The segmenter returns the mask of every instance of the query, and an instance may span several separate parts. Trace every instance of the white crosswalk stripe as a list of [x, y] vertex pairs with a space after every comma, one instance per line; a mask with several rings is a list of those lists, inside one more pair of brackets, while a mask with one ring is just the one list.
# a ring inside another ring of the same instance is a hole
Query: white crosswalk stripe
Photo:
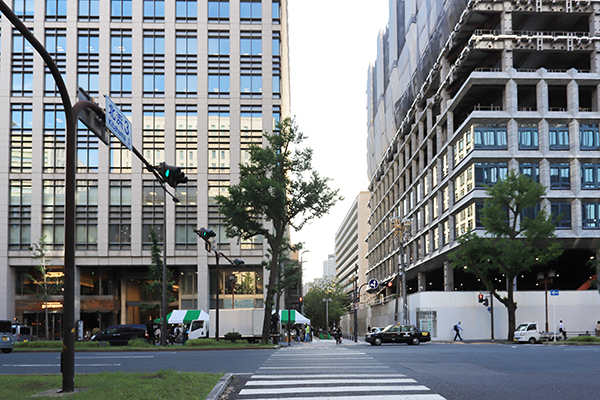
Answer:
[[362, 352], [345, 347], [307, 346], [294, 346], [281, 349], [270, 357], [246, 383], [236, 398], [242, 400], [277, 400], [281, 399], [304, 400], [322, 399], [327, 400], [446, 400], [441, 395], [432, 393], [428, 387], [403, 374], [394, 373], [391, 368], [380, 363]]

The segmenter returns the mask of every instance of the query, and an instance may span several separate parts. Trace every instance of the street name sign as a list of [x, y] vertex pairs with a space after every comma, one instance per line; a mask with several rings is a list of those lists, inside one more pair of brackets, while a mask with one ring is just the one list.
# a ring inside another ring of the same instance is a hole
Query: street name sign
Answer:
[[127, 118], [108, 96], [105, 96], [106, 102], [106, 128], [110, 130], [128, 149], [132, 151], [132, 124]]

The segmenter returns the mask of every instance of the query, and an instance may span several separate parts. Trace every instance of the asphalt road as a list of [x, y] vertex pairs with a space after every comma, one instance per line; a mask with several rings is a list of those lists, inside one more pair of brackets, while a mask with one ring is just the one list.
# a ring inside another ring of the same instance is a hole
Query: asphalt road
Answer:
[[[600, 399], [600, 346], [586, 346], [472, 343], [428, 343], [415, 346], [400, 344], [385, 344], [381, 346], [371, 346], [363, 342], [356, 344], [346, 341], [340, 346], [324, 341], [310, 344], [295, 344], [290, 349], [270, 350], [182, 351], [155, 352], [151, 351], [119, 352], [76, 352], [75, 373], [118, 372], [150, 372], [162, 369], [209, 372], [233, 372], [236, 376], [236, 390], [230, 395], [230, 399], [244, 399], [238, 393], [252, 377], [265, 372], [271, 375], [286, 374], [286, 380], [295, 375], [322, 374], [400, 374], [427, 388], [428, 392], [444, 399], [476, 400], [535, 399]], [[0, 374], [17, 374], [60, 373], [60, 354], [55, 352], [13, 352], [9, 354], [0, 353]], [[355, 359], [336, 361], [336, 357], [323, 354], [344, 353], [350, 351]], [[304, 351], [317, 358], [323, 352], [322, 361], [302, 362]], [[382, 399], [383, 393], [370, 393], [371, 388], [365, 388], [364, 398]], [[354, 384], [361, 383], [358, 377]], [[292, 394], [283, 398], [294, 398]]]

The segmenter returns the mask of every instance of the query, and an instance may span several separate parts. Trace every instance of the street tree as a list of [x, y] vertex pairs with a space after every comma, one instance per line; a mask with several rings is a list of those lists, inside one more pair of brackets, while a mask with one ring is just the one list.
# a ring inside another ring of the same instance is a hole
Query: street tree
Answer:
[[[318, 286], [312, 287], [304, 296], [304, 310], [306, 315], [311, 321], [311, 326], [328, 328], [327, 321], [329, 326], [338, 325], [341, 317], [348, 312], [351, 304], [351, 299], [344, 291], [340, 283], [336, 280], [332, 279]], [[322, 299], [332, 299], [327, 306]], [[326, 308], [329, 315], [327, 319]]]
[[[46, 240], [46, 236], [38, 239], [38, 243], [32, 244], [29, 248], [33, 253], [33, 257], [38, 263], [35, 268], [36, 270], [36, 276], [29, 275], [29, 279], [36, 285], [38, 289], [35, 294], [37, 298], [39, 298], [44, 302], [45, 320], [45, 336], [48, 341], [50, 339], [49, 332], [49, 318], [48, 303], [52, 296], [61, 295], [64, 283], [63, 274], [58, 271], [53, 271], [53, 267], [51, 264], [51, 259], [47, 257]], [[51, 338], [54, 339], [54, 334]]]
[[[142, 284], [142, 290], [154, 301], [150, 303], [141, 303], [140, 308], [145, 311], [156, 312], [157, 309], [161, 317], [163, 314], [162, 310], [163, 282], [162, 284], [163, 275], [162, 270], [163, 266], [163, 262], [161, 250], [158, 244], [158, 238], [154, 227], [152, 225], [149, 232], [150, 234], [151, 250], [151, 263], [148, 269], [148, 273], [146, 277], [146, 281]], [[177, 300], [175, 296], [173, 273], [168, 267], [166, 271], [167, 277], [167, 304]]]
[[239, 164], [240, 174], [239, 183], [229, 186], [227, 196], [217, 196], [216, 200], [219, 204], [228, 236], [247, 240], [257, 236], [265, 238], [269, 248], [264, 266], [269, 272], [262, 337], [262, 342], [267, 343], [269, 339], [270, 325], [270, 318], [277, 286], [277, 279], [280, 274], [280, 254], [292, 251], [294, 247], [287, 239], [291, 227], [298, 231], [309, 221], [327, 214], [330, 208], [341, 198], [336, 190], [329, 188], [329, 178], [322, 177], [312, 169], [312, 148], [297, 148], [306, 137], [300, 132], [294, 120], [287, 118], [276, 124], [276, 129], [272, 134], [264, 133], [268, 146], [253, 145], [249, 146], [249, 162]]
[[[508, 309], [508, 340], [512, 342], [516, 323], [517, 304], [514, 300], [513, 282], [516, 277], [529, 271], [533, 265], [545, 265], [562, 254], [561, 244], [555, 240], [555, 223], [553, 217], [543, 210], [535, 211], [539, 208], [541, 199], [546, 193], [545, 187], [525, 175], [517, 175], [511, 170], [507, 177], [494, 185], [486, 187], [488, 197], [485, 201], [481, 219], [484, 229], [480, 236], [476, 231], [471, 231], [458, 238], [459, 247], [448, 256], [453, 268], [463, 268], [477, 277], [494, 297]], [[500, 275], [506, 279], [507, 297], [500, 296], [494, 284], [495, 280]]]

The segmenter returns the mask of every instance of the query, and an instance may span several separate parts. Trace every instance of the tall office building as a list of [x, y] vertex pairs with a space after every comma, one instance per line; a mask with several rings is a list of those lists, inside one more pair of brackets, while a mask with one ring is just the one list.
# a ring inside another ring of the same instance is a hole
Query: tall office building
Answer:
[[[368, 90], [368, 168], [370, 183], [369, 277], [383, 282], [396, 281], [401, 239], [393, 234], [393, 219], [412, 221], [412, 227], [406, 246], [409, 292], [436, 290], [483, 290], [482, 286], [473, 276], [449, 267], [446, 256], [457, 246], [457, 238], [471, 229], [481, 230], [480, 213], [485, 196], [484, 185], [493, 185], [511, 170], [528, 175], [548, 189], [538, 207], [526, 211], [530, 217], [542, 209], [562, 218], [556, 220], [556, 233], [565, 250], [560, 259], [547, 267], [559, 273], [553, 287], [575, 290], [595, 273], [586, 262], [594, 257], [600, 235], [600, 162], [599, 100], [600, 68], [600, 1], [500, 1], [492, 0], [412, 1], [390, 0], [390, 26], [379, 36], [377, 62], [369, 69]], [[535, 266], [530, 273], [519, 276], [515, 284], [518, 290], [535, 290], [540, 288], [536, 273], [545, 269]], [[497, 289], [502, 289], [508, 283], [500, 282]]]
[[329, 253], [327, 261], [323, 261], [323, 274], [322, 278], [326, 281], [335, 277], [336, 275], [336, 261], [335, 254], [330, 254]]
[[[120, 323], [142, 323], [155, 316], [141, 305], [153, 302], [142, 288], [150, 262], [150, 228], [155, 227], [161, 245], [166, 236], [168, 266], [173, 269], [177, 299], [169, 308], [214, 308], [218, 289], [222, 308], [257, 308], [262, 308], [266, 275], [261, 265], [267, 247], [260, 236], [248, 241], [227, 238], [215, 197], [239, 180], [239, 163], [247, 160], [250, 144], [264, 144], [263, 131], [273, 132], [275, 122], [289, 115], [287, 0], [13, 0], [13, 10], [45, 46], [61, 72], [74, 103], [80, 86], [104, 105], [104, 95], [109, 96], [131, 121], [133, 144], [152, 166], [164, 161], [181, 167], [190, 180], [173, 191], [181, 202], [163, 201], [163, 190], [138, 159], [113, 136], [108, 148], [79, 123], [77, 133], [76, 264], [76, 320], [83, 320], [85, 330]], [[4, 144], [0, 159], [1, 226], [0, 235], [0, 318], [15, 318], [34, 327], [35, 334], [44, 332], [43, 305], [34, 279], [39, 278], [29, 246], [45, 236], [53, 272], [46, 277], [57, 281], [62, 275], [64, 235], [65, 117], [61, 100], [52, 78], [39, 55], [3, 15], [0, 27], [0, 136]], [[230, 257], [245, 260], [244, 269], [221, 263], [220, 274], [216, 277], [214, 252], [209, 255], [193, 230], [202, 226], [215, 231], [219, 250]], [[50, 328], [57, 334], [61, 333], [62, 296], [53, 296], [48, 306], [52, 313]], [[232, 274], [238, 277], [233, 298], [228, 278]], [[163, 214], [167, 220], [165, 236]]]

